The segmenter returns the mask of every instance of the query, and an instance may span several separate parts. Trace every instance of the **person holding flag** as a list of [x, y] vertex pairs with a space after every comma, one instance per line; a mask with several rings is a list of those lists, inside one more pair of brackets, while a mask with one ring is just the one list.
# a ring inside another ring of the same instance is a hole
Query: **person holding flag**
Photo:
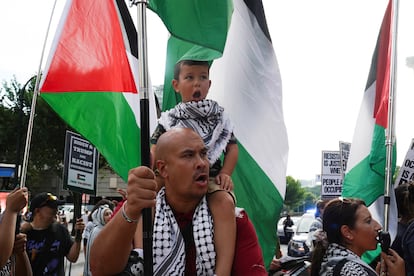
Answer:
[[[143, 250], [137, 247], [131, 252], [131, 246], [138, 230], [143, 208], [156, 207], [154, 216], [153, 251], [153, 261], [154, 275], [215, 275], [215, 259], [216, 255], [212, 236], [213, 228], [213, 221], [207, 205], [206, 195], [208, 187], [208, 180], [209, 162], [207, 158], [207, 149], [199, 135], [189, 128], [174, 128], [160, 136], [155, 153], [155, 165], [158, 171], [158, 178], [163, 178], [164, 183], [163, 187], [159, 187], [155, 178], [155, 173], [145, 166], [132, 169], [128, 178], [127, 199], [121, 209], [101, 231], [91, 248], [91, 271], [93, 275], [114, 275], [123, 271], [129, 275], [143, 275]], [[254, 228], [248, 217], [246, 212], [238, 210], [237, 225], [237, 238], [234, 262], [232, 260], [232, 275], [261, 276], [268, 275], [264, 266], [263, 257]]]

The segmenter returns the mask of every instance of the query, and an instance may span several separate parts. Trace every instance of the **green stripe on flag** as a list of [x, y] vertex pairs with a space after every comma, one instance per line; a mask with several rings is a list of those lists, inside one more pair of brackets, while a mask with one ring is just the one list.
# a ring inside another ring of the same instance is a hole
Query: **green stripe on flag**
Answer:
[[63, 92], [58, 93], [42, 93], [41, 96], [58, 113], [61, 118], [93, 144], [96, 146], [99, 152], [103, 154], [108, 162], [115, 171], [126, 181], [130, 169], [136, 167], [141, 163], [140, 153], [140, 131], [133, 113], [123, 94], [118, 92], [113, 93], [107, 92]]
[[239, 142], [239, 158], [235, 170], [231, 176], [235, 184], [235, 192], [237, 201], [237, 205], [243, 207], [247, 212], [255, 227], [262, 250], [264, 259], [266, 264], [270, 263], [275, 253], [276, 245], [276, 224], [283, 205], [283, 199], [276, 187], [244, 147]]
[[[346, 197], [357, 197], [364, 200], [368, 207], [380, 196], [384, 194], [386, 157], [385, 136], [385, 129], [378, 125], [374, 125], [374, 132], [370, 154], [367, 156], [351, 169], [349, 171], [345, 176], [342, 195]], [[393, 160], [392, 171], [395, 171], [395, 157]], [[394, 156], [396, 156], [396, 146], [393, 147], [394, 152]]]
[[177, 38], [186, 41], [202, 45], [213, 50], [221, 52], [223, 51], [227, 35], [227, 31], [231, 21], [231, 16], [233, 9], [232, 0], [227, 0], [151, 0], [148, 7], [155, 12], [160, 17], [171, 34]]

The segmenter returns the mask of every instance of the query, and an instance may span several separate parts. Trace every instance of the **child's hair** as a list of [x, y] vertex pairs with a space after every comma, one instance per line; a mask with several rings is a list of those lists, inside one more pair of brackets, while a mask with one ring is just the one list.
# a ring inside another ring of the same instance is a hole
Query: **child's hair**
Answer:
[[[329, 201], [325, 207], [322, 219], [323, 223], [323, 230], [326, 234], [328, 244], [334, 243], [343, 244], [343, 239], [341, 231], [341, 226], [346, 225], [352, 229], [354, 228], [356, 220], [356, 212], [360, 206], [365, 206], [365, 202], [358, 199], [340, 197]], [[326, 250], [326, 241], [320, 240], [315, 240], [315, 247], [312, 257], [311, 276], [319, 275], [322, 259]]]
[[396, 199], [398, 212], [400, 217], [402, 217], [405, 219], [409, 219], [414, 218], [414, 182], [412, 181], [411, 181], [407, 183], [400, 184], [395, 190]]
[[206, 66], [209, 70], [210, 66], [210, 63], [207, 61], [188, 60], [182, 60], [178, 62], [177, 62], [174, 68], [174, 76], [173, 76], [175, 80], [179, 80], [179, 76], [182, 64], [183, 65], [193, 66], [197, 65], [202, 66]]

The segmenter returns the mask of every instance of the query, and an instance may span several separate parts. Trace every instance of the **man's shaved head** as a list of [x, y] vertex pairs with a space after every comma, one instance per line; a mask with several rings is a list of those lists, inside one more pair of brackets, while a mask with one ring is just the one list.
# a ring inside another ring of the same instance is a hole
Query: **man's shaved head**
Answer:
[[168, 154], [175, 144], [175, 142], [170, 142], [173, 141], [180, 141], [181, 139], [185, 139], [185, 140], [198, 137], [197, 138], [201, 140], [201, 137], [193, 130], [189, 128], [173, 128], [162, 134], [159, 138], [157, 142], [157, 146], [155, 152], [155, 160], [165, 160]]

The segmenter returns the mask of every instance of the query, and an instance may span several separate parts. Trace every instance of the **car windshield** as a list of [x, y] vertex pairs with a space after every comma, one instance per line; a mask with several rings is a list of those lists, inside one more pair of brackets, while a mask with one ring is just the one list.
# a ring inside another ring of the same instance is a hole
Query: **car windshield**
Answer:
[[296, 232], [299, 233], [308, 233], [311, 225], [312, 223], [315, 219], [313, 217], [309, 216], [303, 216], [298, 223]]

